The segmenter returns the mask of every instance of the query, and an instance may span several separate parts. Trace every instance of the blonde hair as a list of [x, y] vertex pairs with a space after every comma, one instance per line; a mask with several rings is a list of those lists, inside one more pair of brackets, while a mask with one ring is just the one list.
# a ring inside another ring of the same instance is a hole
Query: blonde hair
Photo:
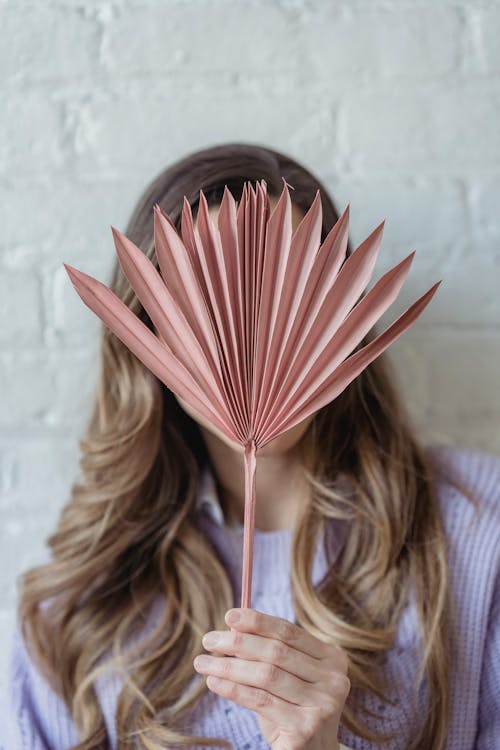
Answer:
[[[55, 691], [64, 699], [81, 738], [73, 750], [107, 748], [106, 729], [96, 690], [97, 678], [115, 670], [124, 678], [116, 713], [117, 746], [157, 750], [185, 744], [232, 746], [221, 738], [200, 738], [185, 734], [181, 723], [207, 689], [203, 678], [193, 682], [193, 658], [203, 650], [201, 636], [210, 629], [225, 629], [224, 613], [235, 604], [228, 575], [213, 546], [196, 526], [194, 508], [201, 472], [209, 458], [198, 426], [181, 408], [172, 393], [146, 369], [105, 326], [101, 328], [100, 372], [94, 406], [80, 448], [81, 476], [72, 484], [70, 497], [48, 542], [52, 559], [22, 574], [18, 613], [28, 650]], [[351, 689], [341, 721], [350, 731], [380, 743], [393, 736], [374, 732], [361, 696], [369, 692], [388, 702], [379, 658], [391, 647], [411, 581], [415, 592], [423, 650], [417, 689], [424, 678], [428, 681], [430, 705], [407, 750], [443, 750], [447, 731], [453, 642], [445, 537], [434, 482], [438, 468], [420, 445], [403, 408], [386, 357], [380, 356], [335, 399], [315, 416], [301, 442], [304, 470], [311, 492], [293, 534], [291, 582], [297, 623], [324, 641], [338, 644], [349, 653]], [[184, 194], [194, 207], [201, 187], [210, 203], [219, 202], [226, 183], [237, 199], [245, 179], [266, 179], [269, 193], [279, 194], [283, 177], [296, 189], [291, 198], [306, 210], [318, 188], [322, 191], [323, 238], [339, 216], [323, 186], [303, 167], [282, 154], [255, 146], [231, 144], [194, 153], [163, 172], [143, 194], [125, 232], [157, 266], [152, 235], [152, 206], [157, 201], [178, 226]], [[321, 586], [313, 587], [310, 579], [315, 548], [330, 518], [350, 524], [341, 549]], [[152, 330], [152, 324], [117, 263], [110, 287]], [[162, 615], [146, 632], [145, 621], [159, 597], [166, 603]], [[375, 330], [359, 344], [364, 345], [375, 337]]]

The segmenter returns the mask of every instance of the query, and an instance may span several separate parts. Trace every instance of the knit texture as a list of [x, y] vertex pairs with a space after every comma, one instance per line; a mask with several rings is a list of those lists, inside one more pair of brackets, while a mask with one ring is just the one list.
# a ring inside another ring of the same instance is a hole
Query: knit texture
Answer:
[[[500, 457], [483, 451], [434, 444], [427, 447], [439, 460], [451, 467], [452, 473], [472, 491], [479, 503], [479, 515], [464, 495], [447, 483], [436, 478], [436, 486], [448, 541], [452, 593], [454, 600], [453, 615], [459, 636], [460, 658], [453, 665], [451, 696], [452, 715], [445, 750], [499, 750], [500, 739]], [[17, 627], [12, 637], [8, 683], [0, 708], [0, 750], [66, 750], [78, 742], [76, 729], [63, 702], [50, 688], [31, 662]], [[415, 730], [410, 696], [419, 658], [418, 628], [412, 592], [401, 616], [395, 641], [383, 660], [387, 676], [400, 686], [390, 694], [397, 704], [388, 708], [368, 695], [365, 702], [379, 717], [371, 722], [374, 728], [396, 732], [396, 740], [383, 744], [384, 750], [404, 750]], [[256, 528], [254, 542], [252, 608], [293, 621], [295, 617], [290, 589], [290, 557], [292, 534], [291, 530], [263, 531]], [[256, 750], [270, 747], [260, 733], [256, 713], [208, 691], [191, 714], [184, 728], [195, 735], [227, 738], [236, 750]], [[242, 526], [227, 527], [213, 490], [214, 484], [206, 476], [201, 486], [195, 513], [198, 524], [212, 540], [232, 582], [235, 607], [240, 605], [243, 531]], [[114, 709], [121, 686], [119, 679], [108, 675], [98, 683], [97, 689], [109, 736], [109, 747], [115, 749]], [[380, 750], [380, 746], [355, 736], [341, 726], [338, 740], [354, 750]], [[313, 583], [318, 583], [327, 572], [327, 560], [323, 544], [317, 544], [312, 575]], [[342, 537], [334, 528], [326, 537], [333, 565]], [[427, 694], [425, 682], [420, 692], [417, 716], [421, 718]], [[204, 678], [195, 674], [193, 680]]]

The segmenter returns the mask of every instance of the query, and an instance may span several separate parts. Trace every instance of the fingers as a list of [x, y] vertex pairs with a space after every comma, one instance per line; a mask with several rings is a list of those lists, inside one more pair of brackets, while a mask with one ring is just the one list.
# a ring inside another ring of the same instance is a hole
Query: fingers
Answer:
[[[319, 681], [318, 670], [314, 668], [314, 663], [319, 666], [319, 670], [338, 671], [347, 674], [349, 666], [349, 660], [347, 652], [339, 646], [324, 643], [303, 628], [285, 619], [263, 613], [253, 609], [245, 608], [235, 608], [226, 613], [226, 622], [238, 633], [251, 632], [266, 640], [277, 641], [289, 647], [280, 654], [280, 645], [258, 644], [259, 649], [267, 648], [266, 653], [270, 656], [268, 660], [279, 665], [306, 680], [313, 681]], [[236, 622], [229, 619], [232, 612], [240, 615], [240, 619]], [[245, 652], [244, 656], [248, 658], [255, 658], [254, 654]], [[302, 655], [309, 657], [309, 662], [302, 663]], [[296, 652], [294, 657], [290, 652]], [[230, 639], [226, 642], [231, 643]]]
[[210, 675], [207, 679], [207, 686], [215, 692], [242, 706], [254, 711], [278, 726], [299, 729], [303, 722], [303, 709], [298, 707], [297, 704], [289, 702], [264, 689], [234, 682], [228, 679], [217, 677]]
[[[315, 705], [318, 700], [318, 693], [334, 697], [339, 691], [342, 696], [345, 687], [349, 693], [349, 680], [347, 676], [347, 657], [343, 649], [332, 649], [332, 655], [322, 660], [312, 658], [280, 641], [252, 634], [235, 631], [216, 631], [208, 634], [204, 643], [208, 649], [208, 636], [214, 635], [218, 638], [211, 647], [211, 651], [226, 655], [222, 657], [205, 655], [195, 658], [194, 667], [202, 673], [209, 673], [222, 678], [256, 687], [265, 688], [275, 695], [293, 703], [299, 703]], [[313, 696], [309, 701], [308, 695]]]
[[306, 682], [272, 663], [253, 661], [237, 658], [223, 658], [204, 655], [195, 660], [194, 665], [198, 672], [210, 674], [236, 683], [266, 690], [279, 698], [298, 705], [304, 702], [307, 690], [311, 688], [311, 684]]
[[230, 656], [236, 656], [249, 661], [266, 662], [287, 671], [304, 681], [311, 683], [319, 682], [322, 678], [324, 666], [319, 660], [300, 652], [286, 644], [273, 638], [268, 638], [253, 634], [236, 631], [216, 631], [217, 641], [211, 645], [208, 639], [203, 638], [203, 644], [207, 650], [216, 653], [221, 653]]
[[[317, 738], [322, 730], [326, 732], [328, 747], [337, 733], [339, 717], [343, 705], [334, 699], [325, 696], [318, 695], [314, 704], [298, 705], [289, 702], [278, 697], [266, 690], [233, 682], [230, 680], [210, 675], [207, 679], [207, 685], [210, 690], [242, 706], [254, 711], [261, 717], [267, 720], [278, 729], [280, 738], [284, 736], [292, 738], [293, 742], [286, 741], [286, 747], [293, 747], [302, 748]], [[323, 742], [320, 747], [326, 746]], [[276, 747], [281, 746], [277, 742]]]
[[[273, 638], [283, 642], [311, 657], [317, 659], [322, 659], [329, 654], [329, 646], [324, 644], [307, 631], [288, 620], [266, 614], [250, 608], [235, 608], [226, 613], [226, 623], [240, 631], [247, 631], [258, 634], [267, 638]], [[240, 614], [240, 619], [236, 622], [229, 619], [229, 615], [234, 612]]]
[[[350, 687], [348, 674], [349, 661], [347, 653], [341, 648], [323, 642], [292, 622], [247, 608], [240, 608], [226, 613], [226, 621], [232, 630], [207, 632], [202, 641], [206, 649], [222, 655], [203, 655], [194, 660], [195, 670], [207, 675], [207, 688], [257, 713], [272, 724], [273, 738], [277, 729], [286, 736], [287, 747], [289, 736], [300, 748], [321, 736], [336, 736], [339, 721]], [[242, 616], [240, 620], [233, 620], [228, 616], [235, 611]]]

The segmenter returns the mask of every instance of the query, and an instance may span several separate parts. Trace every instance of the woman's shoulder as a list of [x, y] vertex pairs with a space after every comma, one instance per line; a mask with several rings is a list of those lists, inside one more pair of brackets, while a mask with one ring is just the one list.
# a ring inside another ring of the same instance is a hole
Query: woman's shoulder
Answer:
[[[487, 520], [498, 528], [500, 521], [500, 455], [481, 449], [438, 443], [428, 443], [426, 447], [427, 456], [431, 459], [433, 465], [438, 471], [435, 476], [438, 494], [444, 515], [460, 518], [462, 515], [468, 519], [474, 515], [474, 503], [477, 510], [477, 515]], [[471, 496], [475, 502], [471, 502]]]
[[[453, 725], [456, 732], [475, 731], [474, 749], [499, 747], [500, 727], [500, 463], [500, 456], [484, 450], [434, 444], [428, 448], [448, 477], [437, 480], [438, 495], [447, 538], [447, 554], [450, 564], [453, 599], [452, 613], [458, 632], [458, 657], [453, 661], [457, 673], [454, 689], [454, 707]], [[472, 707], [477, 717], [472, 730], [467, 722], [466, 706]], [[460, 484], [463, 489], [456, 488], [455, 483]]]
[[67, 708], [63, 701], [50, 686], [31, 657], [25, 643], [20, 627], [16, 624], [11, 634], [8, 652], [5, 686], [0, 697], [0, 714], [3, 718], [0, 724], [0, 750], [9, 750], [14, 747], [18, 750], [56, 750], [66, 748], [78, 742], [78, 735]]
[[500, 456], [485, 450], [433, 443], [425, 446], [434, 467], [438, 469], [435, 478], [440, 508], [447, 537], [449, 558], [458, 582], [476, 587], [480, 584], [483, 592], [493, 594], [500, 572]]

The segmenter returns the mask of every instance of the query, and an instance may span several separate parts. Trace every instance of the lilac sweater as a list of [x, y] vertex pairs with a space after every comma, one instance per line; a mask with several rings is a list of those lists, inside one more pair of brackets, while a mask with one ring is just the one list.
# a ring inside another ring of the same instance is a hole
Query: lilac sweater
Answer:
[[[456, 621], [460, 635], [460, 659], [454, 664], [451, 696], [452, 716], [445, 750], [500, 750], [500, 457], [486, 452], [433, 444], [427, 447], [442, 460], [451, 464], [455, 475], [465, 481], [479, 500], [480, 514], [477, 518], [468, 500], [445, 482], [436, 482], [449, 545], [452, 590], [456, 598]], [[75, 727], [62, 700], [52, 692], [31, 661], [16, 628], [11, 644], [7, 689], [0, 705], [0, 750], [67, 750], [78, 740]], [[409, 694], [418, 659], [417, 624], [412, 595], [400, 619], [395, 642], [387, 654], [384, 667], [389, 677], [396, 677], [404, 686], [395, 694], [397, 705], [385, 710], [376, 699], [366, 701], [380, 716], [373, 726], [397, 732], [397, 740], [383, 745], [384, 750], [405, 750], [414, 731], [411, 721]], [[291, 531], [262, 531], [255, 529], [252, 608], [294, 621], [289, 578]], [[208, 691], [184, 727], [196, 735], [225, 737], [238, 750], [253, 750], [270, 747], [261, 736], [255, 713]], [[242, 528], [225, 526], [211, 475], [206, 473], [198, 496], [197, 520], [216, 545], [233, 583], [236, 607], [240, 604]], [[117, 747], [113, 716], [121, 682], [116, 677], [106, 677], [96, 686], [108, 731], [110, 749]], [[353, 750], [380, 750], [379, 746], [359, 738], [341, 726], [339, 740]], [[313, 582], [318, 582], [327, 571], [323, 546], [318, 544], [313, 571]], [[338, 537], [333, 533], [330, 544], [338, 544]], [[425, 700], [425, 682], [419, 700]], [[200, 679], [193, 667], [193, 680]]]

